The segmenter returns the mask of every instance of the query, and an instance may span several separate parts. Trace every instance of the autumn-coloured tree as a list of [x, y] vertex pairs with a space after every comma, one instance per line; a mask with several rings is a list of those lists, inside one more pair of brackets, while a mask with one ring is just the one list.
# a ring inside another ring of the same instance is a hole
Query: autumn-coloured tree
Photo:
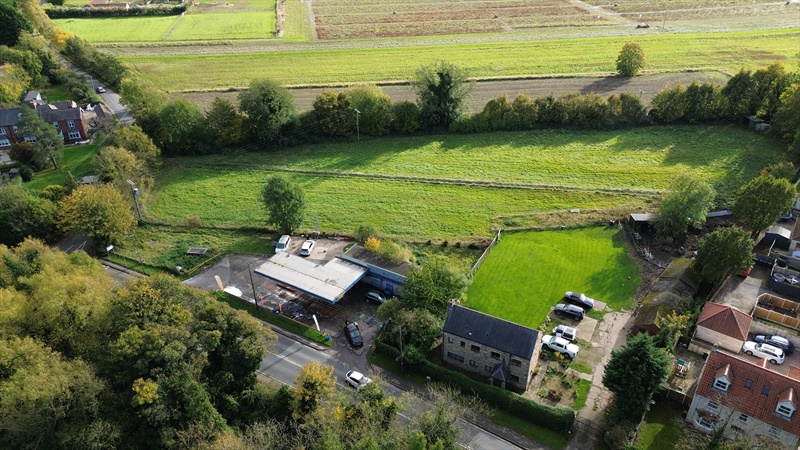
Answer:
[[334, 388], [333, 367], [315, 362], [310, 362], [302, 367], [301, 372], [295, 381], [295, 390], [293, 394], [292, 409], [293, 418], [300, 420], [306, 420], [307, 417], [315, 412], [325, 398], [332, 393]]
[[112, 186], [106, 185], [86, 185], [77, 189], [59, 203], [59, 227], [66, 232], [80, 231], [92, 238], [97, 246], [104, 247], [109, 244], [117, 244], [125, 237], [129, 236], [136, 225], [129, 201], [125, 200], [120, 192]]

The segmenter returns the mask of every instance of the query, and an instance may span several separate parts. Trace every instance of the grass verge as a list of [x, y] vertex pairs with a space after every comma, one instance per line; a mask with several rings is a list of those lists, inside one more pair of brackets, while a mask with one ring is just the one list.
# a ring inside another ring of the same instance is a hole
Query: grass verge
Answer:
[[313, 341], [329, 347], [333, 346], [334, 342], [333, 338], [303, 324], [283, 316], [257, 308], [256, 306], [232, 296], [222, 291], [211, 292], [218, 300], [226, 303], [233, 308], [245, 311], [251, 315], [261, 320], [276, 326], [282, 329], [304, 337]]
[[562, 449], [567, 443], [572, 435], [551, 430], [531, 423], [523, 419], [516, 415], [496, 409], [488, 415], [489, 419], [497, 424], [513, 430], [536, 442], [543, 444], [553, 449]]
[[569, 367], [577, 371], [582, 373], [591, 375], [593, 372], [592, 368], [582, 362], [572, 362]]
[[586, 403], [588, 396], [589, 391], [592, 385], [591, 381], [583, 379], [578, 379], [574, 385], [575, 391], [575, 397], [572, 403], [571, 408], [577, 411], [584, 407]]

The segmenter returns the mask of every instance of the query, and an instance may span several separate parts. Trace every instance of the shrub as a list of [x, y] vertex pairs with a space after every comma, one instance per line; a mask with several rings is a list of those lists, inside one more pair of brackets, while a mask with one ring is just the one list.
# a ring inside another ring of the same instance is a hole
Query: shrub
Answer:
[[371, 236], [365, 240], [364, 246], [366, 250], [373, 253], [377, 253], [381, 246], [381, 240], [373, 236]]
[[26, 165], [22, 165], [20, 168], [19, 173], [20, 176], [24, 182], [28, 182], [34, 179], [35, 175], [34, 171], [30, 166]]
[[354, 237], [357, 241], [362, 243], [366, 243], [367, 239], [371, 237], [380, 238], [379, 232], [371, 225], [361, 225], [357, 227], [354, 233]]
[[385, 240], [380, 244], [379, 253], [380, 255], [387, 260], [397, 264], [410, 260], [412, 254], [408, 248], [391, 240]]
[[65, 187], [60, 185], [48, 185], [41, 192], [40, 196], [51, 201], [56, 202], [60, 201], [67, 193]]
[[393, 113], [394, 119], [391, 123], [391, 128], [393, 132], [401, 134], [411, 134], [417, 131], [420, 127], [420, 109], [416, 104], [407, 101], [404, 101], [393, 104]]

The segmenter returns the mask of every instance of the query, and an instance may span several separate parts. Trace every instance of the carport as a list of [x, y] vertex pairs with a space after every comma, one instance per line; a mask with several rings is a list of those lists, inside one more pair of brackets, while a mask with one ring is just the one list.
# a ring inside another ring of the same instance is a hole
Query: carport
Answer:
[[330, 304], [334, 304], [340, 300], [348, 290], [364, 277], [369, 269], [349, 261], [336, 257], [322, 264], [289, 253], [281, 252], [273, 256], [254, 270], [254, 272], [278, 283], [293, 288]]

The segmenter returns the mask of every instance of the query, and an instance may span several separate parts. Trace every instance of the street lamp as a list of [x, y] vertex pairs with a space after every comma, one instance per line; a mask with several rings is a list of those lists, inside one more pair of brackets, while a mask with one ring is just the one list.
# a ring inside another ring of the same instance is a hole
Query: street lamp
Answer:
[[129, 179], [127, 182], [131, 187], [132, 191], [132, 195], [134, 204], [136, 209], [138, 222], [141, 222], [141, 216], [139, 207], [137, 199], [137, 197], [139, 194], [139, 189], [138, 189], [133, 181]]
[[354, 108], [354, 110], [356, 114], [357, 135], [357, 140], [360, 141], [360, 134], [359, 123], [359, 119], [361, 112], [356, 108]]

